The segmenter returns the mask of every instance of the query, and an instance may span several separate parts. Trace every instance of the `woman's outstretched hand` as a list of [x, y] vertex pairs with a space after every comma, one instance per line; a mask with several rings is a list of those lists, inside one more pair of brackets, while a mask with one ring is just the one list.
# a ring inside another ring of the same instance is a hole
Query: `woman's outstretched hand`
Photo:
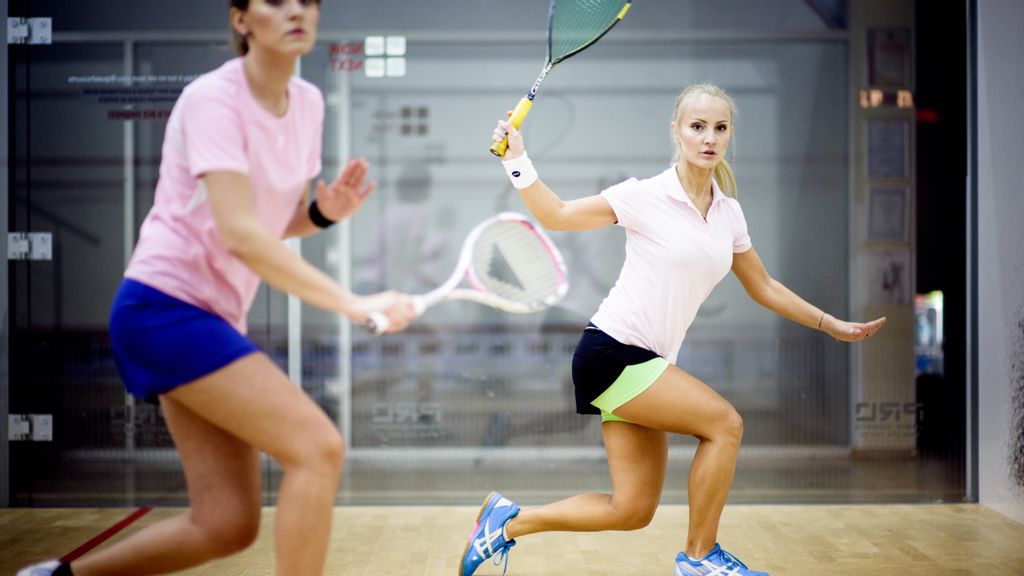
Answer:
[[350, 161], [336, 178], [328, 185], [322, 180], [318, 181], [315, 190], [317, 205], [324, 216], [334, 221], [343, 220], [356, 212], [376, 187], [376, 181], [365, 181], [370, 167], [365, 159], [357, 158]]
[[866, 323], [847, 322], [836, 318], [826, 314], [822, 323], [822, 330], [837, 340], [845, 342], [858, 342], [872, 336], [883, 327], [887, 319], [884, 317], [876, 319]]

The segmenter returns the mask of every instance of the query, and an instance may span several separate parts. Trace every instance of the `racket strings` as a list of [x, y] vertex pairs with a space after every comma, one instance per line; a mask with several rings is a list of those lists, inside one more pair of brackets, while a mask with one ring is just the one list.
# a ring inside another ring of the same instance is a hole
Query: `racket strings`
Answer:
[[552, 5], [550, 39], [550, 60], [554, 62], [586, 46], [598, 38], [616, 22], [625, 2], [621, 0], [555, 0]]
[[564, 278], [559, 264], [544, 240], [527, 225], [520, 222], [497, 222], [483, 231], [474, 245], [473, 262], [473, 275], [483, 288], [504, 299], [525, 304], [550, 304], [559, 297]]
[[560, 281], [557, 268], [550, 255], [539, 239], [529, 231], [525, 234], [504, 234], [491, 245], [486, 268], [482, 269], [478, 277], [487, 288], [503, 298], [524, 303], [542, 302], [558, 293]]

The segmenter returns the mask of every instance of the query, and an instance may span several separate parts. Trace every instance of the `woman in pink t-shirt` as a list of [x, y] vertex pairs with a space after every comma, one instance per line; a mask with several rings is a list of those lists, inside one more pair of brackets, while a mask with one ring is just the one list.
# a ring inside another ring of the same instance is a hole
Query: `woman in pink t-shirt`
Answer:
[[672, 364], [699, 307], [730, 269], [755, 301], [790, 320], [823, 331], [841, 341], [856, 342], [874, 334], [886, 322], [884, 318], [866, 323], [843, 322], [811, 305], [769, 276], [751, 243], [743, 213], [735, 197], [736, 182], [724, 157], [733, 130], [734, 102], [724, 91], [712, 85], [693, 85], [678, 97], [670, 131], [677, 148], [677, 163], [661, 174], [645, 180], [630, 179], [593, 196], [564, 202], [540, 180], [524, 149], [521, 133], [502, 120], [493, 135], [497, 142], [508, 132], [509, 145], [503, 163], [512, 182], [535, 217], [548, 229], [574, 231], [617, 224], [626, 229], [626, 258], [618, 280], [584, 332], [573, 358], [573, 376], [578, 412], [602, 415], [602, 432], [613, 486], [612, 494], [589, 493], [525, 511], [496, 492], [486, 498], [462, 559], [461, 576], [471, 576], [483, 561], [497, 554], [496, 561], [506, 558], [517, 537], [544, 531], [636, 530], [648, 524], [658, 505], [667, 464], [668, 433], [692, 435], [699, 440], [689, 479], [689, 532], [685, 547], [675, 558], [675, 575], [729, 574], [740, 576], [757, 574], [717, 544], [718, 523], [731, 486], [743, 430], [743, 421], [733, 406], [707, 385]]
[[129, 574], [151, 574], [177, 571], [245, 549], [257, 537], [261, 513], [261, 451], [276, 460], [283, 469], [274, 528], [277, 574], [318, 575], [322, 574], [345, 447], [339, 431], [323, 410], [245, 336], [247, 314], [261, 280], [308, 303], [364, 324], [372, 315], [385, 315], [392, 331], [403, 329], [416, 315], [410, 297], [393, 292], [355, 296], [283, 245], [282, 237], [309, 235], [355, 213], [373, 189], [364, 160], [351, 161], [332, 183], [317, 182], [314, 202], [306, 203], [309, 181], [319, 173], [324, 104], [319, 90], [293, 75], [298, 58], [314, 46], [319, 13], [317, 0], [232, 0], [229, 15], [241, 56], [187, 85], [169, 118], [154, 204], [141, 229], [140, 238], [111, 311], [110, 330], [117, 368], [129, 392], [141, 398], [158, 398], [185, 472], [191, 509], [182, 515], [155, 523], [126, 539], [68, 564], [52, 561], [23, 569], [19, 576]]

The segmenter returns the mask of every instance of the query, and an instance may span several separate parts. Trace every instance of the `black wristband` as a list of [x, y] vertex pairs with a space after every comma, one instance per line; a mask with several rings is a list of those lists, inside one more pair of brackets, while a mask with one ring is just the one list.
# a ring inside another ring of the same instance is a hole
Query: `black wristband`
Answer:
[[322, 229], [327, 228], [335, 223], [336, 221], [330, 219], [323, 215], [318, 208], [316, 200], [314, 200], [309, 204], [308, 214], [311, 221], [317, 226]]

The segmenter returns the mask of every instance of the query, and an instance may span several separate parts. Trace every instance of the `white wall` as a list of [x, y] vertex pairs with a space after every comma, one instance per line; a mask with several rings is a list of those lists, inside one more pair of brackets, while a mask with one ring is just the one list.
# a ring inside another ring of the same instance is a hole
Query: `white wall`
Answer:
[[1020, 110], [1024, 96], [1024, 4], [1018, 0], [979, 0], [977, 30], [977, 87], [978, 269], [978, 296], [979, 462], [979, 499], [981, 503], [1020, 522], [1024, 522], [1024, 474], [1018, 459], [1016, 475], [1010, 456], [1021, 453], [1024, 434], [1024, 299], [1024, 176], [1024, 118]]

